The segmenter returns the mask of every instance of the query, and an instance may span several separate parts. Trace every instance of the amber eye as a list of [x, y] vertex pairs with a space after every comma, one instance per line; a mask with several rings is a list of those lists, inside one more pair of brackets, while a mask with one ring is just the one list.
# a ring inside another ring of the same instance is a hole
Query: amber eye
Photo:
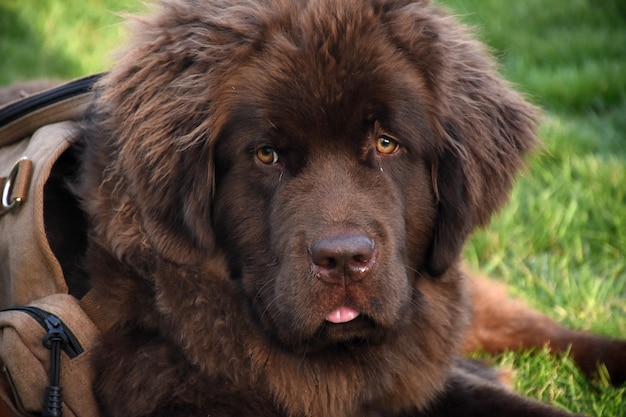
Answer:
[[256, 155], [259, 161], [265, 164], [270, 165], [275, 164], [279, 161], [278, 153], [271, 146], [265, 146], [260, 148], [256, 151]]
[[379, 153], [388, 155], [396, 152], [399, 148], [399, 144], [393, 139], [385, 135], [381, 135], [377, 140], [376, 144], [376, 148]]

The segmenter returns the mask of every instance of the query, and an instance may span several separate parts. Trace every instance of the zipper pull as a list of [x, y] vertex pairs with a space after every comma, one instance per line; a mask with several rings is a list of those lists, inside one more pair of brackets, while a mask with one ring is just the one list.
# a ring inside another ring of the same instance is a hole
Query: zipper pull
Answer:
[[42, 409], [42, 417], [62, 417], [62, 388], [60, 385], [60, 376], [61, 354], [62, 349], [68, 344], [68, 338], [65, 329], [61, 321], [56, 317], [52, 315], [48, 315], [44, 322], [47, 328], [47, 333], [43, 340], [43, 345], [50, 350], [50, 383], [45, 392], [44, 403]]

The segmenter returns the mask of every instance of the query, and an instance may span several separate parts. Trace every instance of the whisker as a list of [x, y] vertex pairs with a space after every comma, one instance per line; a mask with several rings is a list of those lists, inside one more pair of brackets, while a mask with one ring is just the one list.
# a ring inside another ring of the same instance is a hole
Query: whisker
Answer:
[[408, 265], [404, 265], [405, 269], [407, 269], [413, 272], [419, 276], [423, 276], [421, 272], [414, 268]]

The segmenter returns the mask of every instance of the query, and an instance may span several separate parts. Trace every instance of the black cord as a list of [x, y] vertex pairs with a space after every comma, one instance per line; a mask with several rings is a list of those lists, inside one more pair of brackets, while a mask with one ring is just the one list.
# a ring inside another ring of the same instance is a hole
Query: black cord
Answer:
[[63, 327], [59, 320], [54, 320], [49, 317], [45, 320], [48, 327], [48, 332], [43, 342], [46, 347], [50, 349], [50, 377], [49, 384], [46, 388], [42, 410], [41, 417], [62, 417], [62, 388], [60, 385], [61, 361], [61, 352], [64, 345], [67, 344], [67, 336], [65, 335]]

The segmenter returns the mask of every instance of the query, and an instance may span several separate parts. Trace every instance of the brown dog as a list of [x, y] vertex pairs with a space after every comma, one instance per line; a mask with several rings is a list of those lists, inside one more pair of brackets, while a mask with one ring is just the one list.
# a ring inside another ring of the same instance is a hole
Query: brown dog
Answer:
[[[168, 0], [156, 15], [138, 20], [133, 41], [115, 68], [99, 84], [99, 94], [85, 127], [83, 165], [77, 190], [89, 219], [88, 274], [116, 324], [104, 337], [97, 361], [96, 393], [104, 416], [563, 416], [567, 413], [511, 394], [458, 355], [463, 347], [496, 350], [552, 343], [557, 351], [574, 341], [573, 356], [591, 373], [599, 360], [607, 363], [616, 378], [623, 378], [625, 344], [570, 332], [522, 306], [502, 307], [502, 296], [481, 280], [468, 282], [458, 260], [468, 233], [485, 224], [505, 200], [525, 153], [535, 147], [535, 110], [496, 75], [493, 63], [462, 27], [426, 1], [394, 0]], [[609, 347], [605, 357], [588, 349]]]

